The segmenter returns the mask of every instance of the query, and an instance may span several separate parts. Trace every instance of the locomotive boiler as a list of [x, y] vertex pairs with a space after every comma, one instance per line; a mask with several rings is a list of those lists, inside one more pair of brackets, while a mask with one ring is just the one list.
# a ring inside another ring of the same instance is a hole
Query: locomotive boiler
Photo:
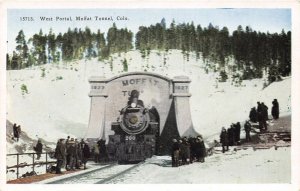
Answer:
[[120, 110], [120, 114], [116, 122], [112, 122], [111, 128], [115, 135], [109, 135], [109, 141], [107, 147], [108, 152], [109, 156], [120, 163], [133, 163], [142, 161], [156, 153], [158, 143], [159, 131], [159, 117], [157, 112], [155, 108], [150, 108], [152, 109], [145, 108], [143, 101], [139, 99], [139, 92], [136, 90], [132, 90], [126, 106]]

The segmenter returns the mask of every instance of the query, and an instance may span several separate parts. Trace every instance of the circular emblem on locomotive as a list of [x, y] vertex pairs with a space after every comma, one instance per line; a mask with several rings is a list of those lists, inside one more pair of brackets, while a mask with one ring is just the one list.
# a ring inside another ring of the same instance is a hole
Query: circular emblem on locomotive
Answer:
[[138, 100], [139, 94], [138, 90], [133, 90], [130, 95], [128, 103], [126, 107], [121, 110], [120, 117], [121, 121], [120, 125], [121, 127], [126, 133], [131, 134], [138, 134], [144, 131], [148, 127], [150, 119], [150, 115], [149, 114], [148, 109], [144, 108], [144, 103], [140, 100]]

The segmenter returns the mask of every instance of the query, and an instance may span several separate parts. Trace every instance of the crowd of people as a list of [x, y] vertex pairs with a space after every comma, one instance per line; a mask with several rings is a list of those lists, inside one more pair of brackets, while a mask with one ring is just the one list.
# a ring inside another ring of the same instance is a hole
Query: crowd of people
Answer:
[[57, 160], [56, 169], [56, 173], [58, 174], [62, 174], [61, 169], [64, 165], [65, 169], [69, 171], [69, 170], [73, 171], [76, 169], [80, 169], [81, 165], [85, 170], [87, 161], [90, 156], [90, 149], [88, 145], [83, 139], [79, 142], [77, 139], [71, 138], [68, 135], [67, 139], [59, 139], [56, 146], [55, 153], [55, 157]]
[[[101, 139], [93, 145], [91, 150], [89, 146], [83, 139], [79, 142], [77, 139], [71, 138], [68, 135], [67, 139], [59, 139], [55, 149], [55, 158], [57, 159], [56, 172], [58, 174], [62, 173], [61, 169], [64, 165], [66, 170], [72, 170], [79, 169], [82, 165], [85, 170], [87, 161], [93, 153], [95, 163], [104, 162], [108, 162], [109, 159], [105, 142], [106, 141]], [[172, 166], [175, 167], [188, 164], [195, 162], [205, 162], [206, 152], [206, 148], [202, 136], [200, 135], [196, 137], [185, 137], [178, 139], [173, 139], [172, 152], [171, 154], [172, 158]], [[251, 139], [250, 133], [251, 129], [251, 123], [257, 123], [258, 121], [260, 131], [262, 132], [267, 130], [268, 108], [263, 102], [257, 102], [257, 108], [253, 107], [250, 112], [249, 117], [250, 120], [246, 120], [244, 124], [244, 128], [246, 135], [245, 141], [250, 143]], [[228, 151], [230, 146], [239, 145], [240, 143], [241, 124], [238, 122], [236, 123], [232, 123], [229, 128], [222, 127], [220, 135], [220, 142], [222, 145], [222, 152]], [[276, 98], [272, 102], [272, 108], [271, 113], [274, 120], [279, 119], [279, 104]], [[33, 148], [37, 155], [37, 159], [40, 159], [43, 148], [43, 145], [40, 138], [37, 143]], [[19, 141], [21, 130], [20, 125], [13, 124], [13, 139]]]
[[[257, 108], [253, 107], [250, 112], [249, 117], [250, 120], [247, 120], [244, 125], [244, 129], [246, 134], [245, 141], [250, 143], [251, 139], [250, 132], [252, 126], [250, 122], [254, 123], [258, 122], [260, 131], [261, 132], [267, 131], [267, 120], [269, 120], [268, 111], [268, 107], [263, 103], [265, 102], [257, 102]], [[222, 127], [222, 128], [220, 136], [220, 142], [222, 145], [222, 152], [228, 151], [230, 145], [231, 146], [240, 144], [240, 136], [241, 126], [239, 122], [235, 123], [237, 124], [232, 124], [226, 131], [225, 127]], [[272, 102], [272, 108], [271, 113], [274, 120], [277, 120], [279, 117], [279, 104], [276, 98]]]
[[202, 136], [198, 136], [196, 137], [188, 137], [190, 138], [184, 137], [183, 138], [176, 140], [178, 139], [173, 139], [172, 154], [171, 152], [172, 160], [172, 167], [177, 167], [183, 165], [189, 164], [195, 162], [205, 162], [206, 152], [206, 150], [204, 142]]
[[[256, 123], [258, 122], [259, 124], [259, 129], [262, 131], [266, 131], [267, 129], [267, 120], [269, 120], [268, 113], [268, 107], [263, 103], [265, 102], [257, 102], [257, 108], [253, 107], [250, 112], [249, 117], [251, 122]], [[277, 120], [279, 117], [279, 104], [276, 98], [272, 102], [272, 108], [271, 113], [274, 120]]]
[[222, 145], [222, 150], [223, 154], [224, 152], [229, 150], [229, 146], [239, 145], [240, 143], [240, 137], [241, 127], [240, 122], [235, 123], [234, 125], [234, 123], [230, 125], [231, 126], [227, 129], [224, 127], [223, 126], [221, 131], [220, 138], [220, 142]]

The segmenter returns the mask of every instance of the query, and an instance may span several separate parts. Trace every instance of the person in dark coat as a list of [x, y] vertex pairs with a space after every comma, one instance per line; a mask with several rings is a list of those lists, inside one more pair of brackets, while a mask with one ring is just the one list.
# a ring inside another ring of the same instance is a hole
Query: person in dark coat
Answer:
[[19, 124], [17, 127], [18, 136], [17, 137], [17, 141], [18, 141], [21, 134], [21, 126]]
[[75, 158], [75, 165], [76, 169], [80, 169], [81, 164], [82, 160], [82, 149], [80, 145], [80, 144], [76, 138], [75, 140], [76, 155]]
[[[68, 170], [69, 169], [70, 161], [70, 156], [67, 151], [66, 153], [66, 154], [65, 169]], [[70, 145], [69, 143], [70, 141], [70, 136], [67, 136], [67, 138], [65, 144], [66, 152], [68, 149]]]
[[77, 153], [74, 139], [72, 137], [71, 139], [68, 143], [69, 145], [67, 149], [67, 154], [68, 154], [70, 158], [69, 167], [67, 170], [75, 170], [74, 168], [76, 164], [76, 157]]
[[172, 150], [171, 157], [172, 155], [172, 167], [178, 167], [179, 165], [179, 158], [180, 146], [177, 140], [175, 139], [171, 140], [173, 141]]
[[231, 146], [235, 145], [235, 127], [233, 123], [227, 131], [228, 135], [229, 146]]
[[257, 102], [257, 110], [256, 108], [257, 114], [257, 119], [259, 122], [262, 118], [262, 106], [260, 102]]
[[222, 127], [222, 130], [220, 136], [220, 143], [222, 143], [222, 151], [224, 154], [224, 152], [229, 150], [228, 134], [225, 128], [226, 127]]
[[278, 99], [274, 99], [272, 102], [272, 106], [273, 104], [271, 112], [273, 117], [274, 120], [275, 118], [275, 120], [279, 118], [279, 104], [277, 100]]
[[258, 106], [257, 104], [257, 119], [259, 123], [259, 128], [261, 132], [263, 131], [264, 127], [264, 122], [263, 111], [262, 106], [260, 102], [257, 102]]
[[195, 142], [196, 138], [190, 137], [189, 137], [188, 141], [190, 145], [190, 163], [194, 163], [192, 162], [195, 160], [196, 156], [196, 151]]
[[185, 137], [183, 140], [183, 142], [186, 148], [185, 156], [186, 158], [186, 164], [189, 164], [190, 162], [191, 155], [190, 150], [190, 145], [187, 138]]
[[101, 139], [96, 143], [98, 143], [100, 156], [100, 160], [103, 162], [106, 162], [108, 157], [107, 156], [107, 151], [105, 143], [105, 140]]
[[64, 143], [63, 144], [64, 139], [60, 139], [57, 143], [55, 151], [55, 156], [57, 160], [56, 167], [56, 174], [61, 174], [62, 172], [61, 173], [61, 168], [64, 162], [66, 152], [64, 151], [66, 151]]
[[85, 143], [84, 139], [81, 139], [80, 144], [80, 146], [83, 150]]
[[261, 105], [262, 107], [262, 120], [263, 130], [267, 131], [265, 130], [267, 130], [267, 126], [268, 114], [268, 108], [264, 103], [263, 101]]
[[37, 160], [39, 160], [40, 159], [43, 147], [43, 144], [41, 143], [41, 139], [39, 139], [35, 147], [32, 148], [34, 148], [34, 152], [35, 150], [37, 155]]
[[14, 123], [13, 126], [13, 137], [14, 135], [13, 139], [17, 138], [16, 139], [18, 142], [18, 139], [17, 137], [19, 137], [16, 123]]
[[268, 120], [268, 108], [264, 103], [264, 102], [261, 103], [262, 109], [263, 118], [266, 120]]
[[183, 138], [180, 143], [180, 157], [182, 162], [180, 163], [183, 165], [187, 164], [187, 146]]
[[250, 112], [249, 117], [250, 121], [254, 123], [258, 122], [257, 121], [257, 112], [255, 107], [253, 107]]
[[235, 141], [238, 142], [240, 141], [240, 133], [241, 127], [240, 122], [237, 122], [235, 126]]
[[86, 164], [90, 156], [90, 149], [87, 143], [84, 142], [82, 150], [82, 162], [84, 166], [84, 169], [86, 169]]
[[251, 140], [250, 133], [251, 129], [251, 125], [249, 121], [246, 121], [244, 125], [244, 127], [246, 134], [246, 142], [252, 141]]
[[182, 165], [184, 160], [185, 160], [185, 154], [186, 150], [185, 152], [185, 146], [183, 144], [183, 139], [179, 139], [178, 141], [179, 145], [179, 166], [181, 166]]
[[198, 136], [196, 140], [196, 149], [197, 157], [197, 161], [202, 163], [205, 162], [206, 152], [206, 150], [204, 142], [202, 137], [200, 136]]

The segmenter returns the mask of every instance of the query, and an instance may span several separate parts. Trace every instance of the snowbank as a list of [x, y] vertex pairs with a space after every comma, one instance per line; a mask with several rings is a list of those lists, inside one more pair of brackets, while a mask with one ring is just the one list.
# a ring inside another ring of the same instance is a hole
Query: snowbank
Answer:
[[[216, 81], [218, 74], [211, 72], [207, 74], [204, 69], [205, 67], [201, 59], [196, 59], [196, 55], [191, 53], [188, 62], [181, 52], [173, 49], [172, 51], [159, 53], [160, 52], [152, 51], [148, 58], [143, 59], [138, 51], [132, 51], [119, 55], [113, 55], [111, 59], [104, 61], [98, 61], [97, 59], [76, 61], [60, 65], [56, 64], [49, 64], [16, 71], [12, 70], [7, 72], [7, 118], [14, 123], [21, 124], [23, 130], [34, 139], [40, 137], [50, 141], [56, 142], [59, 137], [65, 137], [68, 135], [79, 137], [84, 137], [87, 129], [90, 105], [88, 77], [93, 76], [104, 76], [107, 78], [123, 73], [123, 68], [122, 61], [126, 58], [128, 65], [128, 72], [137, 71], [148, 71], [153, 72], [167, 76], [171, 78], [180, 75], [185, 75], [190, 77], [192, 81], [190, 90], [192, 94], [190, 101], [193, 123], [197, 131], [205, 137], [209, 137], [215, 134], [218, 134], [222, 126], [228, 127], [231, 123], [247, 119], [251, 107], [256, 106], [256, 101], [264, 101], [271, 111], [271, 102], [275, 97], [279, 101], [281, 113], [286, 112], [291, 112], [291, 103], [290, 99], [291, 91], [291, 79], [288, 78], [280, 82], [273, 83], [268, 87], [263, 89], [263, 80], [259, 79], [243, 81], [241, 87], [233, 86], [231, 79], [224, 83], [220, 83]], [[21, 89], [22, 85], [26, 86], [28, 93]]]

